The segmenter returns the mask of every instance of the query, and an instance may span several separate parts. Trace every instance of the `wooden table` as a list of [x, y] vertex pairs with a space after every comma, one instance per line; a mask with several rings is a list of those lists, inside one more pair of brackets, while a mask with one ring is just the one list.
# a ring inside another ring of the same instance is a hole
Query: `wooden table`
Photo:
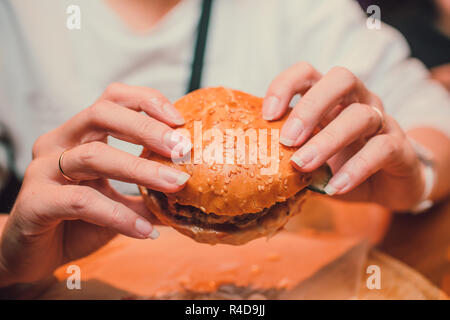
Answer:
[[[381, 288], [369, 290], [366, 284], [367, 276], [364, 272], [361, 276], [358, 293], [356, 299], [365, 300], [424, 300], [449, 299], [445, 293], [416, 271], [395, 259], [375, 249], [372, 249], [365, 264], [364, 270], [371, 265], [378, 265], [382, 271]], [[66, 290], [64, 281], [57, 283], [55, 279], [53, 284], [48, 284], [46, 289], [37, 288], [35, 294], [28, 294], [25, 298], [50, 299], [121, 299], [131, 296], [129, 292], [113, 289], [109, 286], [101, 285], [89, 292], [84, 291], [76, 292]], [[316, 286], [318, 282], [314, 280], [315, 276], [310, 279], [305, 281], [302, 285], [301, 291], [309, 291], [310, 287], [309, 282]], [[332, 263], [323, 270], [328, 269], [332, 269], [335, 271], [329, 274], [338, 274], [341, 267], [335, 265], [339, 263]], [[208, 296], [202, 297], [201, 295], [196, 298], [208, 298]], [[290, 296], [289, 299], [295, 299], [295, 296]]]
[[[395, 215], [391, 226], [383, 242], [378, 246], [378, 250], [372, 250], [366, 264], [378, 264], [385, 266], [386, 274], [385, 279], [393, 279], [384, 283], [382, 291], [367, 290], [364, 282], [367, 277], [362, 277], [359, 298], [364, 299], [397, 298], [421, 299], [430, 298], [436, 299], [446, 297], [439, 289], [450, 296], [450, 199], [434, 207], [427, 213], [415, 216], [409, 215]], [[7, 216], [0, 214], [0, 229]], [[410, 289], [402, 289], [402, 286]], [[415, 287], [413, 291], [410, 286]]]
[[366, 266], [373, 265], [379, 265], [382, 271], [381, 289], [377, 289], [369, 290], [366, 285], [366, 276], [362, 276], [358, 299], [369, 300], [395, 299], [404, 300], [424, 300], [449, 299], [447, 295], [422, 275], [413, 269], [407, 266], [401, 262], [390, 256], [377, 250], [373, 249], [370, 253], [367, 261]]
[[437, 205], [428, 212], [418, 215], [395, 215], [390, 228], [379, 248], [382, 251], [403, 262], [423, 275], [449, 295], [450, 295], [450, 199], [442, 203]]

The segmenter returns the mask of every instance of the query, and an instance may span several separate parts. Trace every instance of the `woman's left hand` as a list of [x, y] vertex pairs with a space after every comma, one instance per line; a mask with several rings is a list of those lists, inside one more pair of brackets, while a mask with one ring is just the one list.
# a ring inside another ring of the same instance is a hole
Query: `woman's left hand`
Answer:
[[[407, 210], [419, 202], [424, 189], [424, 182], [421, 165], [413, 148], [405, 134], [394, 119], [385, 113], [380, 99], [366, 88], [362, 81], [347, 69], [336, 66], [323, 76], [309, 64], [301, 62], [294, 65], [275, 78], [268, 89], [263, 106], [263, 116], [267, 121], [281, 118], [288, 108], [290, 100], [296, 93], [303, 96], [289, 115], [281, 131], [280, 142], [287, 146], [300, 147], [291, 158], [293, 166], [303, 172], [311, 172], [327, 162], [330, 166], [334, 175], [324, 190], [330, 195], [338, 195], [341, 199], [360, 201], [376, 202], [394, 210]], [[322, 128], [317, 134], [312, 133], [316, 127]]]

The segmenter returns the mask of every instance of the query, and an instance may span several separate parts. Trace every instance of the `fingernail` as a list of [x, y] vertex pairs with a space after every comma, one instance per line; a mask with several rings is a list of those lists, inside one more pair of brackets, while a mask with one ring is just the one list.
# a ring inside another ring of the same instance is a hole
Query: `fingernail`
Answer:
[[180, 113], [172, 104], [168, 103], [167, 103], [162, 106], [163, 113], [170, 117], [171, 121], [175, 124], [178, 125], [182, 125], [186, 122], [185, 121]]
[[285, 145], [288, 146], [293, 146], [296, 140], [297, 140], [304, 128], [302, 121], [298, 118], [294, 117], [290, 118], [289, 118], [282, 128], [281, 133], [280, 142]]
[[135, 224], [135, 228], [138, 233], [146, 237], [148, 237], [152, 234], [154, 229], [153, 228], [151, 224], [147, 221], [143, 219], [139, 218], [137, 218]]
[[348, 185], [350, 181], [350, 176], [346, 173], [337, 173], [332, 179], [324, 189], [325, 193], [329, 195], [333, 195], [342, 190]]
[[176, 131], [167, 131], [164, 136], [163, 139], [166, 146], [173, 151], [174, 151], [180, 155], [178, 156], [183, 156], [188, 153], [191, 149], [192, 148], [192, 144], [189, 139], [184, 136], [178, 132]]
[[304, 146], [291, 157], [291, 161], [295, 162], [300, 168], [308, 164], [316, 157], [318, 153], [317, 151], [317, 147], [313, 145], [309, 145], [311, 146]]
[[154, 228], [148, 237], [153, 240], [157, 239], [160, 235], [160, 234], [157, 229]]
[[266, 98], [263, 103], [263, 119], [269, 121], [274, 119], [276, 115], [279, 108], [279, 100], [276, 96], [273, 96]]
[[171, 184], [175, 184], [180, 186], [185, 184], [186, 182], [190, 177], [190, 175], [184, 172], [176, 170], [172, 168], [165, 166], [160, 166], [158, 170], [159, 172], [159, 176], [166, 181]]

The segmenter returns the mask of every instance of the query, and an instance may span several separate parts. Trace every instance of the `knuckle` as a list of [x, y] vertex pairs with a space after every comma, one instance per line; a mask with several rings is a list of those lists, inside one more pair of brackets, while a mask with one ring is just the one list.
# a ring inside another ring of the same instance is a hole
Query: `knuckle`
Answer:
[[108, 96], [112, 95], [122, 88], [125, 85], [119, 82], [111, 82], [107, 87], [104, 92], [105, 95]]
[[374, 126], [376, 128], [378, 128], [380, 125], [381, 119], [377, 112], [370, 106], [363, 104], [364, 114], [364, 119], [366, 122], [366, 124]]
[[79, 153], [79, 161], [86, 166], [92, 166], [93, 163], [95, 163], [95, 159], [99, 156], [98, 155], [105, 151], [105, 147], [107, 146], [103, 143], [98, 141], [94, 141], [80, 146]]
[[397, 139], [394, 137], [386, 135], [384, 140], [383, 147], [388, 157], [388, 158], [392, 159], [396, 157], [398, 153], [399, 150], [398, 143]]
[[295, 68], [300, 71], [306, 75], [310, 76], [314, 74], [315, 72], [315, 68], [309, 63], [304, 61], [300, 61], [294, 65]]
[[315, 68], [309, 63], [304, 61], [301, 61], [294, 64], [290, 67], [277, 76], [277, 78], [272, 83], [269, 89], [272, 95], [282, 95], [288, 89], [292, 89], [295, 84], [292, 81], [294, 77], [299, 82], [301, 77], [302, 83], [310, 85], [314, 80], [316, 72]]
[[388, 159], [393, 159], [398, 155], [399, 149], [399, 143], [397, 140], [397, 138], [391, 135], [383, 134], [385, 135], [379, 135], [374, 137], [373, 139], [377, 139], [378, 145], [380, 149], [384, 151], [385, 154]]
[[356, 76], [348, 69], [344, 67], [340, 66], [335, 66], [329, 71], [332, 73], [336, 73], [334, 74], [338, 75], [342, 82], [349, 85], [350, 86], [354, 86], [356, 85], [358, 80]]
[[67, 186], [63, 186], [63, 188], [66, 188], [65, 199], [65, 207], [71, 212], [81, 212], [85, 211], [92, 206], [95, 202], [95, 196], [93, 192], [87, 187], [73, 187], [67, 188]]
[[100, 124], [101, 122], [102, 117], [105, 113], [106, 112], [104, 103], [102, 101], [95, 103], [86, 109], [87, 116], [89, 121], [94, 124]]
[[45, 149], [46, 149], [48, 137], [49, 137], [49, 133], [47, 133], [37, 138], [34, 143], [32, 147], [32, 158], [34, 159], [40, 156]]
[[359, 173], [366, 173], [371, 171], [371, 167], [370, 162], [366, 157], [356, 154], [354, 159], [353, 164], [352, 172]]
[[124, 224], [126, 221], [126, 217], [123, 213], [125, 207], [123, 204], [119, 203], [115, 203], [112, 207], [111, 211], [109, 215], [109, 226], [114, 227]]
[[151, 98], [152, 97], [161, 99], [164, 98], [163, 94], [159, 91], [153, 88], [147, 87], [138, 87], [141, 88], [142, 92], [147, 95]]
[[320, 131], [319, 137], [321, 141], [320, 145], [336, 147], [340, 147], [342, 144], [342, 139], [338, 137], [338, 136], [335, 132], [331, 132], [331, 131], [327, 129], [324, 129]]
[[137, 126], [138, 134], [138, 136], [143, 140], [141, 141], [152, 144], [151, 143], [155, 142], [156, 138], [155, 137], [155, 129], [156, 125], [155, 124], [150, 118], [146, 118]]
[[359, 104], [355, 104], [355, 109], [357, 110], [359, 121], [365, 126], [373, 126], [377, 128], [378, 128], [379, 124], [379, 117], [377, 113], [369, 105], [365, 104], [357, 103]]
[[[296, 115], [300, 117], [305, 117], [311, 113], [313, 112], [317, 105], [317, 99], [311, 94], [305, 94], [300, 100], [299, 105], [300, 107], [294, 109]], [[300, 109], [301, 111], [302, 114], [300, 114]]]
[[138, 177], [142, 175], [142, 172], [148, 172], [148, 167], [146, 168], [145, 164], [145, 160], [142, 160], [138, 158], [137, 158], [130, 161], [129, 160], [129, 164], [125, 167], [126, 173], [126, 175], [132, 178]]

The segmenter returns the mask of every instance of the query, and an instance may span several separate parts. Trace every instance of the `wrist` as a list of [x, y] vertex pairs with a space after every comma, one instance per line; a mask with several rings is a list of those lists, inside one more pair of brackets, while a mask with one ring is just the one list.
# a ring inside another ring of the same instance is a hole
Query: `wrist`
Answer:
[[415, 151], [419, 161], [419, 172], [422, 189], [420, 196], [415, 205], [409, 210], [413, 213], [420, 213], [425, 211], [432, 207], [434, 203], [431, 197], [436, 184], [436, 173], [433, 154], [427, 149], [412, 139], [409, 139]]

